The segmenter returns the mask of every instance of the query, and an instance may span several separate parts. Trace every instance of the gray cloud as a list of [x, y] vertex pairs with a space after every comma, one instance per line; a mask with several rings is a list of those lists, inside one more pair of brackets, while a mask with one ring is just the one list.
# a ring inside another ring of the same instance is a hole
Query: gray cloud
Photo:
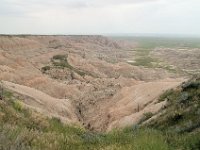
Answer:
[[186, 33], [195, 33], [199, 32], [200, 18], [200, 0], [123, 0], [0, 0], [0, 33], [64, 33], [62, 34], [69, 33], [71, 34], [76, 33], [114, 33], [153, 33]]
[[92, 7], [104, 7], [114, 5], [133, 4], [135, 4], [147, 2], [152, 2], [157, 1], [159, 0], [1, 0], [0, 5], [0, 14], [9, 14], [22, 13], [26, 13], [29, 11], [34, 11], [34, 9], [39, 7], [40, 8], [44, 7], [45, 8], [50, 7], [48, 8], [57, 7], [65, 7], [69, 9], [76, 9]]

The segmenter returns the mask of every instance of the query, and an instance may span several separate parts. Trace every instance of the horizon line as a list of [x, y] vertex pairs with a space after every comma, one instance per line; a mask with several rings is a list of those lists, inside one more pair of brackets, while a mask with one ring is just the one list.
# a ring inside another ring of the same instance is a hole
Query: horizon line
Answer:
[[77, 34], [79, 33], [69, 34], [44, 34], [28, 33], [23, 34], [19, 33], [20, 34], [16, 33], [12, 34], [10, 33], [6, 34], [4, 33], [0, 33], [0, 36], [114, 36], [118, 37], [122, 36], [123, 38], [123, 36], [128, 37], [184, 37], [188, 38], [186, 37], [200, 38], [200, 35], [198, 34], [181, 34], [173, 33], [175, 34], [171, 33], [96, 33], [98, 34], [92, 33], [83, 33]]

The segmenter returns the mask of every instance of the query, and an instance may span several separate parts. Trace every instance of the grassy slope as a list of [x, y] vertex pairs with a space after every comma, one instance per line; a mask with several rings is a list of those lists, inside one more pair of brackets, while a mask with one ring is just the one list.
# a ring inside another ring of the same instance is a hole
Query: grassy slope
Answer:
[[125, 150], [129, 149], [140, 150], [168, 150], [181, 149], [185, 150], [189, 149], [200, 149], [200, 134], [199, 129], [200, 121], [199, 117], [200, 105], [200, 79], [198, 78], [186, 83], [176, 90], [171, 90], [160, 97], [160, 100], [168, 99], [168, 105], [162, 115], [144, 127], [131, 127], [121, 130], [117, 130], [107, 133], [98, 133], [90, 132], [75, 126], [74, 127], [65, 125], [55, 118], [49, 119], [35, 112], [32, 112], [23, 106], [11, 92], [5, 92], [4, 95], [5, 99], [0, 101], [0, 149], [16, 149], [23, 150], [34, 149], [63, 150], [67, 149], [72, 150], [91, 150], [99, 149], [104, 150]]
[[119, 131], [114, 131], [106, 134], [100, 133], [93, 133], [85, 130], [81, 128], [77, 127], [68, 126], [63, 124], [59, 120], [55, 118], [49, 119], [35, 112], [32, 112], [24, 107], [10, 92], [5, 92], [4, 95], [5, 99], [0, 101], [0, 149], [17, 149], [21, 150], [36, 149], [42, 149], [53, 150], [60, 149], [62, 150], [66, 149], [73, 150], [103, 149], [115, 149], [128, 150], [126, 149], [144, 150], [148, 149], [151, 150], [161, 150], [159, 149], [167, 150], [167, 145], [160, 131], [153, 130], [149, 129], [139, 130], [133, 130], [129, 128]]
[[157, 118], [149, 123], [148, 127], [157, 129], [158, 130], [163, 131], [166, 135], [166, 137], [169, 142], [169, 144], [178, 149], [178, 148], [185, 149], [200, 149], [200, 116], [199, 118], [200, 112], [200, 77], [196, 77], [198, 78], [194, 78], [187, 82], [182, 84], [178, 89], [168, 91], [165, 93], [160, 97], [160, 101], [164, 100], [168, 100], [168, 105], [161, 115]]

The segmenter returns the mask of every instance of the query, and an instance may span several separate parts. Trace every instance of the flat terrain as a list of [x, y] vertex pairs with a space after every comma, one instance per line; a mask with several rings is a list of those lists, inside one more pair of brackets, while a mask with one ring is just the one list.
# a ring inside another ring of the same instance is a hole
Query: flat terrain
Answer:
[[[108, 131], [115, 128], [136, 124], [140, 121], [145, 113], [150, 113], [155, 114], [165, 106], [165, 101], [158, 102], [158, 97], [166, 90], [177, 87], [181, 83], [191, 74], [197, 73], [199, 66], [199, 47], [188, 47], [183, 50], [176, 45], [163, 47], [154, 44], [153, 46], [145, 45], [146, 41], [129, 39], [109, 38], [101, 36], [22, 36], [0, 36], [0, 78], [7, 89], [13, 91], [24, 105], [46, 115], [59, 118], [64, 122], [82, 125], [88, 129], [98, 131]], [[183, 55], [185, 59], [182, 60]]]
[[131, 56], [127, 62], [134, 65], [139, 66], [143, 66], [149, 68], [162, 68], [171, 72], [177, 73], [183, 75], [183, 74], [188, 75], [192, 75], [199, 74], [200, 64], [200, 43], [199, 45], [200, 38], [178, 37], [180, 38], [172, 37], [112, 37], [115, 39], [120, 41], [121, 40], [125, 40], [129, 42], [130, 43], [135, 43], [136, 47], [131, 50], [129, 50], [130, 55], [128, 56]]

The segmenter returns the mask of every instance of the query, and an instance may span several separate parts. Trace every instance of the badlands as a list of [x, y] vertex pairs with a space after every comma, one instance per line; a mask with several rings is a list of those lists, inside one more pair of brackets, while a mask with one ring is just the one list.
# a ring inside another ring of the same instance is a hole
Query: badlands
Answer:
[[[13, 92], [18, 99], [22, 102], [24, 106], [50, 117], [56, 117], [68, 124], [78, 124], [92, 131], [109, 131], [114, 128], [119, 128], [139, 123], [145, 113], [157, 114], [165, 105], [166, 101], [158, 102], [159, 96], [166, 91], [179, 85], [186, 80], [185, 74], [180, 75], [178, 72], [170, 71], [163, 67], [147, 67], [138, 65], [134, 65], [134, 58], [138, 57], [135, 50], [138, 49], [139, 43], [126, 40], [121, 40], [109, 37], [99, 36], [77, 36], [50, 36], [16, 35], [0, 35], [0, 79], [4, 87]], [[166, 50], [159, 50], [158, 48], [150, 54], [156, 57], [165, 57], [167, 61], [169, 56], [165, 55]], [[179, 60], [174, 59], [175, 63]]]

